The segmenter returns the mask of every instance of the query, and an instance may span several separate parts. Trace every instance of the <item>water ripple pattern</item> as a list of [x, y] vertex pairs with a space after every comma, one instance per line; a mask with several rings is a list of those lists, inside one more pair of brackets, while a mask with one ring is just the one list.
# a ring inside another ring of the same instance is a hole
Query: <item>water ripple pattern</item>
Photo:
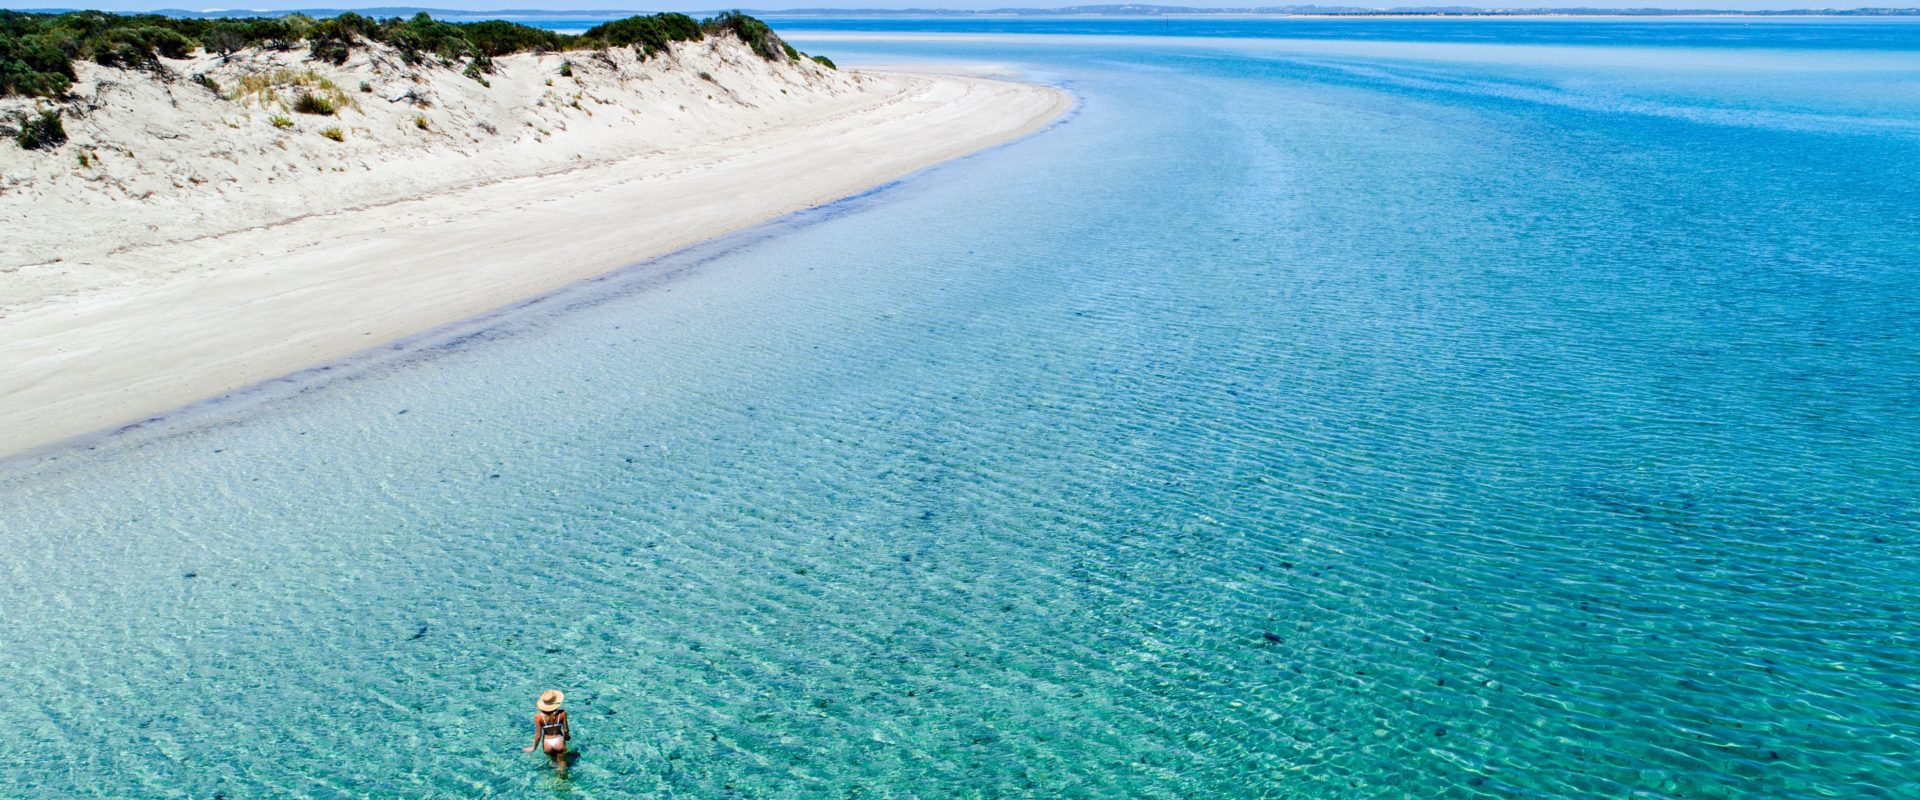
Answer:
[[[1723, 27], [1656, 27], [1662, 47], [1718, 52], [1714, 69], [1433, 60], [1431, 40], [1391, 58], [1247, 49], [1242, 43], [1070, 47], [1018, 39], [844, 42], [819, 49], [846, 63], [928, 59], [1013, 64], [1072, 88], [1082, 105], [1067, 125], [869, 195], [636, 270], [280, 391], [0, 472], [0, 689], [14, 717], [0, 732], [0, 797], [629, 797], [1920, 798], [1920, 199], [1917, 76], [1883, 67], [1900, 27], [1771, 22], [1741, 35], [1833, 59], [1820, 73], [1728, 71]], [[532, 698], [549, 686], [568, 691], [581, 759], [564, 781], [526, 754]], [[1604, 48], [1600, 28], [1567, 26], [1535, 28]], [[1850, 35], [1876, 66], [1848, 73]]]

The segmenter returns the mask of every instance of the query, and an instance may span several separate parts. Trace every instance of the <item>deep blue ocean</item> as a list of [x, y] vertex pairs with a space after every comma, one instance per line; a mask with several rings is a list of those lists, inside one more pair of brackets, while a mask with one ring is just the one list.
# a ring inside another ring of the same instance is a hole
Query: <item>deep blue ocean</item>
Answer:
[[[1904, 20], [773, 19], [797, 46], [842, 64], [980, 65], [1065, 87], [1078, 101], [1066, 120], [1030, 138], [422, 340], [43, 461], [0, 466], [0, 797], [219, 798], [309, 797], [1920, 798], [1920, 22]], [[525, 754], [532, 698], [550, 686], [568, 692], [580, 759], [566, 780]]]

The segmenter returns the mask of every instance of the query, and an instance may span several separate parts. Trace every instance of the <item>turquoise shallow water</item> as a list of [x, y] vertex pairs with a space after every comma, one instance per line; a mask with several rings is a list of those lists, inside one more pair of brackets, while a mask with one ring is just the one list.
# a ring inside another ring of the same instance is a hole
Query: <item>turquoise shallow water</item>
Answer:
[[[1920, 478], [1920, 24], [1771, 23], [1735, 36], [1712, 26], [1404, 28], [1349, 21], [1353, 36], [1048, 30], [924, 39], [876, 23], [842, 21], [790, 31], [800, 46], [850, 63], [978, 61], [1012, 65], [1077, 94], [1074, 116], [1042, 134], [879, 191], [90, 448], [0, 470], [0, 690], [16, 716], [0, 733], [0, 796], [10, 797], [1767, 797], [1920, 797]], [[582, 758], [566, 782], [522, 754], [532, 697], [552, 685], [569, 692]]]

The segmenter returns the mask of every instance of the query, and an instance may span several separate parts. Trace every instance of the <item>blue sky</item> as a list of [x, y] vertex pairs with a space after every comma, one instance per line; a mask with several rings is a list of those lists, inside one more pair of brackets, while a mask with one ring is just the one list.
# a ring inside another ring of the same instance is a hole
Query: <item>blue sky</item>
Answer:
[[[19, 9], [84, 7], [120, 11], [133, 11], [166, 8], [208, 9], [221, 8], [276, 9], [313, 8], [418, 7], [476, 10], [503, 9], [617, 9], [633, 7], [617, 0], [399, 0], [233, 0], [222, 2], [181, 0], [0, 0], [0, 7]], [[1318, 0], [1321, 4], [1387, 8], [1411, 6], [1461, 5], [1488, 8], [1540, 7], [1754, 9], [1778, 10], [1815, 7], [1908, 6], [1912, 1], [1886, 0], [1879, 2], [1835, 2], [1831, 0], [1530, 0], [1522, 3], [1509, 0], [1397, 0]], [[913, 2], [878, 0], [768, 0], [716, 4], [711, 0], [688, 2], [658, 2], [633, 8], [639, 11], [709, 11], [728, 6], [769, 11], [784, 8], [901, 8], [910, 7], [968, 9], [1017, 7], [1042, 8], [1115, 2], [1120, 0], [917, 0]], [[1158, 4], [1229, 7], [1282, 4], [1288, 0], [1157, 0]]]

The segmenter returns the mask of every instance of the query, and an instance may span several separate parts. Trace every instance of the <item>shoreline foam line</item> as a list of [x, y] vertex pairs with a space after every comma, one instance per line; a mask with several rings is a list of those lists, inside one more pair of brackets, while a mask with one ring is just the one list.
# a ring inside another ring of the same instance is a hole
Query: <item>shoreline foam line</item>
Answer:
[[[196, 270], [132, 296], [72, 298], [0, 318], [0, 457], [0, 464], [14, 466], [187, 414], [193, 409], [285, 381], [323, 373], [377, 351], [423, 347], [450, 330], [483, 327], [500, 315], [550, 298], [568, 287], [627, 272], [802, 212], [862, 196], [943, 162], [985, 151], [1047, 128], [1072, 106], [1071, 96], [1054, 86], [965, 77], [913, 75], [910, 90], [855, 114], [745, 136], [717, 152], [658, 154], [554, 176], [510, 180], [358, 211], [155, 248], [185, 250], [159, 257], [244, 265]], [[399, 215], [429, 223], [382, 229]]]

